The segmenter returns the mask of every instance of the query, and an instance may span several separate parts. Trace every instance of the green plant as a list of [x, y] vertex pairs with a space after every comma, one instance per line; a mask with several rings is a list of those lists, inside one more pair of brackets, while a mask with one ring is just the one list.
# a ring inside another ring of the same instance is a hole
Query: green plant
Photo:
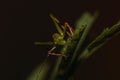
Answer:
[[[51, 64], [48, 63], [48, 61], [46, 61], [35, 70], [37, 71], [34, 71], [28, 79], [29, 80], [46, 80], [48, 77], [45, 77], [49, 75], [49, 79], [50, 80], [74, 80], [73, 74], [74, 75], [76, 71], [79, 67], [81, 63], [82, 62], [89, 58], [92, 54], [102, 46], [109, 40], [114, 36], [118, 34], [120, 31], [120, 22], [116, 23], [116, 24], [109, 28], [104, 29], [103, 32], [90, 43], [84, 48], [82, 47], [84, 44], [84, 42], [88, 33], [89, 33], [89, 31], [92, 25], [96, 19], [98, 15], [96, 12], [95, 15], [92, 15], [86, 12], [87, 13], [84, 13], [80, 19], [76, 24], [75, 30], [73, 36], [67, 38], [67, 43], [69, 44], [64, 45], [60, 52], [59, 53], [63, 54], [68, 56], [66, 60], [61, 57], [55, 57], [57, 58], [54, 64], [55, 65], [51, 67]], [[47, 74], [50, 70], [51, 72], [51, 74]], [[52, 70], [49, 69], [53, 68], [52, 69]]]

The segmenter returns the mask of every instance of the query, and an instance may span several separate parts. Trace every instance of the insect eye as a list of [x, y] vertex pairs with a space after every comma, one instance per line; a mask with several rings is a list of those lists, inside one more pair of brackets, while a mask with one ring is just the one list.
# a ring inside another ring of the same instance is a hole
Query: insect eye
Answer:
[[60, 35], [58, 33], [54, 33], [56, 34], [53, 34], [53, 37], [54, 39], [59, 38]]

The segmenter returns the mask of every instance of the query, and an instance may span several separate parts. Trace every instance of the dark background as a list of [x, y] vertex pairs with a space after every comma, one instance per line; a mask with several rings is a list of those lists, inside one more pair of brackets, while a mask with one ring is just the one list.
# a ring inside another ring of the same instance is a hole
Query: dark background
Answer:
[[[0, 53], [0, 80], [25, 80], [32, 70], [40, 64], [46, 56], [50, 46], [42, 46], [38, 47], [33, 44], [34, 41], [48, 41], [52, 40], [51, 35], [56, 31], [49, 16], [50, 12], [57, 16], [60, 20], [64, 21], [68, 21], [73, 27], [75, 22], [80, 16], [81, 16], [83, 12], [87, 11], [91, 13], [93, 13], [98, 10], [100, 14], [93, 27], [87, 39], [88, 41], [89, 42], [97, 36], [105, 27], [109, 27], [116, 23], [120, 18], [120, 4], [119, 0], [66, 0], [48, 0], [44, 1], [26, 0], [9, 0], [11, 1], [6, 1], [0, 2], [0, 33], [0, 44], [1, 48]], [[120, 35], [118, 35], [108, 42], [106, 45], [96, 52], [97, 54], [94, 55], [81, 65], [75, 77], [76, 79], [74, 80], [120, 80], [120, 57], [119, 59], [120, 53]]]

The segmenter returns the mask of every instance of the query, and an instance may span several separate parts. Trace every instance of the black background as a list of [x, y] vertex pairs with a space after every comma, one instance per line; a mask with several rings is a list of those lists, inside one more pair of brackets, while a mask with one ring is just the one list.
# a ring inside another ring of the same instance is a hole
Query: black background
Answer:
[[[56, 30], [53, 25], [51, 19], [49, 18], [49, 14], [52, 13], [57, 16], [60, 20], [64, 21], [68, 21], [73, 27], [75, 22], [80, 16], [81, 16], [83, 12], [87, 11], [91, 13], [94, 13], [95, 11], [99, 11], [99, 16], [92, 28], [89, 35], [87, 39], [88, 41], [89, 42], [101, 32], [105, 27], [109, 27], [116, 23], [120, 18], [120, 4], [119, 0], [66, 0], [48, 0], [44, 1], [26, 0], [9, 0], [11, 1], [6, 1], [0, 2], [0, 33], [0, 44], [1, 48], [0, 53], [0, 80], [25, 80], [26, 78], [34, 68], [38, 66], [43, 60], [47, 54], [48, 49], [49, 50], [50, 46], [42, 46], [38, 47], [33, 44], [34, 41], [48, 41], [52, 40], [51, 36]], [[120, 72], [120, 58], [119, 60], [120, 52], [120, 42], [119, 44], [120, 39], [120, 35], [118, 35], [108, 42], [106, 45], [96, 52], [97, 54], [94, 55], [84, 63], [81, 65], [75, 77], [75, 80], [120, 80], [120, 76], [119, 78]]]

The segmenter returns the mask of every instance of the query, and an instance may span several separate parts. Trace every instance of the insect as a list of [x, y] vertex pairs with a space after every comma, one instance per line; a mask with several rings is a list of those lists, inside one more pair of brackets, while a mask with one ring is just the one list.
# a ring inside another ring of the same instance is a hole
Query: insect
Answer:
[[51, 14], [50, 13], [50, 17], [54, 23], [54, 25], [55, 25], [58, 32], [59, 33], [55, 33], [51, 36], [53, 37], [53, 42], [35, 42], [36, 45], [53, 45], [53, 46], [48, 52], [48, 56], [51, 55], [57, 56], [61, 56], [66, 58], [66, 55], [65, 54], [55, 53], [54, 50], [55, 50], [57, 45], [62, 45], [62, 46], [67, 44], [67, 40], [65, 38], [67, 37], [65, 36], [70, 37], [72, 36], [74, 31], [72, 27], [66, 22], [65, 21], [64, 25], [61, 25], [59, 20]]

